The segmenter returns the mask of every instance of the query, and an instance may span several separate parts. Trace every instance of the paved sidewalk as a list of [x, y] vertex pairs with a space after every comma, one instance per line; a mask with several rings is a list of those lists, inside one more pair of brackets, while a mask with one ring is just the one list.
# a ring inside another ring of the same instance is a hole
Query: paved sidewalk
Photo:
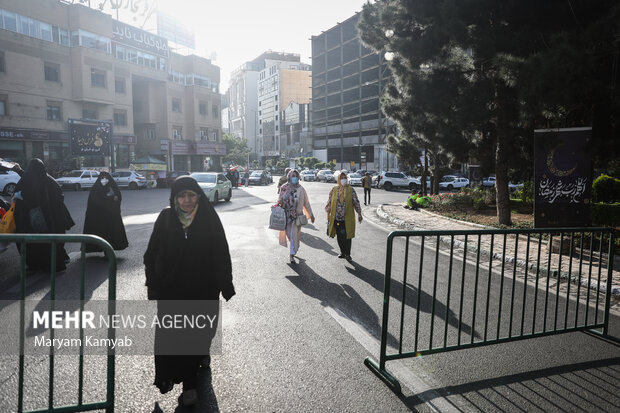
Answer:
[[[555, 283], [559, 271], [561, 287], [564, 291], [570, 288], [571, 295], [578, 293], [577, 282], [582, 286], [581, 291], [583, 295], [589, 284], [593, 292], [598, 287], [602, 293], [606, 291], [607, 263], [607, 254], [600, 257], [596, 246], [590, 258], [589, 236], [584, 240], [582, 250], [579, 241], [575, 241], [572, 258], [558, 253], [549, 253], [548, 242], [543, 240], [539, 246], [539, 241], [530, 237], [528, 249], [528, 236], [522, 236], [484, 235], [478, 241], [478, 236], [469, 236], [467, 244], [468, 254], [477, 251], [477, 245], [480, 240], [480, 254], [487, 257], [487, 261], [492, 255], [493, 266], [500, 266], [503, 261], [527, 269], [530, 273], [529, 277], [533, 278], [537, 271], [541, 274], [540, 279], [545, 282], [548, 269], [551, 276], [550, 283]], [[378, 217], [405, 230], [461, 230], [494, 229], [477, 224], [457, 220], [441, 216], [423, 209], [415, 210], [405, 209], [402, 203], [378, 205], [376, 212]], [[612, 308], [620, 312], [620, 259], [616, 256], [613, 267], [612, 278]], [[454, 237], [454, 251], [462, 253], [465, 245], [465, 236]], [[449, 236], [441, 237], [441, 243], [449, 246], [452, 240]], [[601, 270], [601, 278], [599, 283], [599, 266]], [[571, 242], [565, 236], [564, 242]], [[557, 241], [559, 245], [559, 236], [556, 236]], [[506, 250], [504, 254], [504, 242]]]

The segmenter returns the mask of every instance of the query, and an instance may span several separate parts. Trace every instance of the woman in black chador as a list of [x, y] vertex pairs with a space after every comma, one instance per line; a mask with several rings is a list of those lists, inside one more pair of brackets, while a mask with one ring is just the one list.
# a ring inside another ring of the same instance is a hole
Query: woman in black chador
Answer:
[[[232, 269], [230, 255], [224, 229], [218, 216], [195, 179], [189, 176], [181, 176], [175, 180], [171, 188], [170, 207], [163, 210], [157, 218], [144, 258], [148, 299], [158, 300], [158, 315], [162, 316], [172, 311], [167, 305], [172, 302], [167, 300], [210, 300], [210, 309], [214, 304], [217, 312], [220, 292], [227, 301], [236, 293], [232, 282]], [[155, 384], [163, 394], [173, 389], [174, 384], [183, 383], [183, 392], [180, 400], [186, 405], [194, 404], [197, 396], [196, 392], [197, 378], [200, 366], [208, 367], [210, 358], [208, 357], [211, 337], [201, 353], [192, 355], [164, 355], [158, 350], [170, 343], [183, 343], [180, 333], [161, 328], [156, 330], [155, 339]], [[216, 324], [219, 318], [217, 313]]]
[[[84, 233], [96, 235], [101, 237], [110, 243], [114, 250], [121, 250], [127, 248], [128, 243], [120, 209], [122, 197], [117, 185], [109, 173], [105, 172], [101, 172], [97, 180], [90, 191], [86, 213], [84, 227]], [[86, 244], [86, 252], [97, 252], [103, 250], [98, 245], [92, 244]]]
[[[43, 163], [40, 159], [34, 158], [29, 163], [16, 187], [14, 197], [16, 204], [15, 210], [16, 232], [21, 233], [62, 234], [75, 225], [64, 203], [64, 196], [62, 190], [55, 180], [47, 174]], [[28, 243], [26, 253], [26, 262], [30, 270], [49, 271], [51, 266], [51, 245]], [[64, 243], [58, 243], [56, 252], [56, 271], [61, 271], [65, 269], [69, 259], [64, 247]]]

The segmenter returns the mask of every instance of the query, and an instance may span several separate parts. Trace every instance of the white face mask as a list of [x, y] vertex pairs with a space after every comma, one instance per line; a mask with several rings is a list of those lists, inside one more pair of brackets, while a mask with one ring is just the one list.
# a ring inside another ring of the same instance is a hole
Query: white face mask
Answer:
[[103, 186], [107, 185], [109, 181], [108, 179], [104, 178], [105, 179], [101, 179], [101, 181], [100, 181]]
[[347, 179], [341, 179], [340, 182], [342, 186], [343, 184], [343, 186], [347, 184]]

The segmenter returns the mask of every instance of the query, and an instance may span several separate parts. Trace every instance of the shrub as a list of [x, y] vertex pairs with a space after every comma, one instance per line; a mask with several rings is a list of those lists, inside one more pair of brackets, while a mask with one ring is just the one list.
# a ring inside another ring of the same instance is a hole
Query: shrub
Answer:
[[620, 179], [617, 179], [604, 174], [603, 174], [594, 180], [592, 187], [592, 192], [591, 196], [594, 203], [613, 203], [620, 202]]
[[522, 188], [517, 189], [514, 194], [513, 197], [520, 200], [525, 204], [533, 204], [534, 199], [534, 195], [533, 186], [531, 181], [525, 181]]
[[591, 205], [591, 209], [590, 213], [592, 224], [599, 225], [607, 226], [616, 227], [620, 226], [620, 203], [594, 203]]
[[477, 198], [473, 200], [473, 205], [474, 209], [478, 210], [482, 210], [483, 209], [487, 206], [483, 198]]

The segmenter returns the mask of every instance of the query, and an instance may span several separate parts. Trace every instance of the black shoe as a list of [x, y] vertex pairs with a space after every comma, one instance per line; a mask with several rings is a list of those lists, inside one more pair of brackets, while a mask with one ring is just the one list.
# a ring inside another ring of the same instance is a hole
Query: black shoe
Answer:
[[345, 258], [345, 255], [344, 254], [340, 254], [339, 256], [338, 254], [338, 258]]
[[349, 255], [348, 254], [345, 258], [348, 262], [352, 262], [353, 261], [351, 256]]
[[365, 201], [364, 204], [365, 205], [367, 205]]

